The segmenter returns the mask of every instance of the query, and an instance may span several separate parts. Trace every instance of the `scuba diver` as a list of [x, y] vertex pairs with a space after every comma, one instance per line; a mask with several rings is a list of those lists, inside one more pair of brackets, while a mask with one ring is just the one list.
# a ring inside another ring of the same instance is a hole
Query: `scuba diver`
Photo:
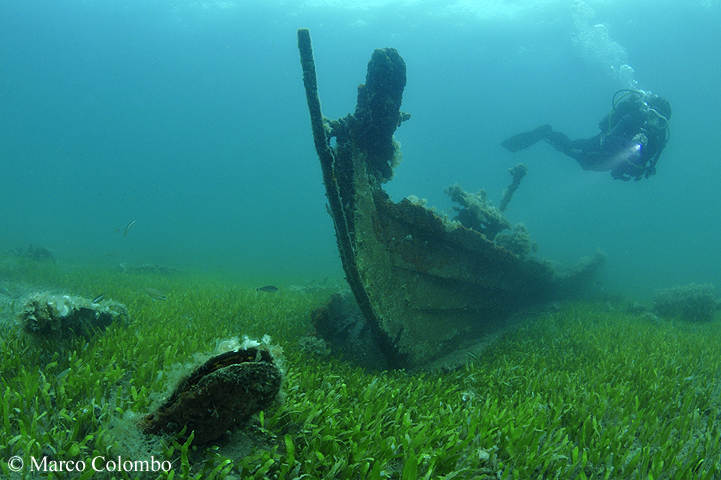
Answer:
[[627, 181], [633, 178], [637, 181], [655, 174], [657, 162], [670, 137], [669, 122], [671, 115], [671, 105], [665, 98], [643, 91], [624, 89], [616, 92], [612, 99], [612, 109], [599, 124], [601, 133], [591, 138], [571, 140], [563, 133], [554, 131], [550, 125], [544, 125], [531, 131], [518, 134], [502, 142], [502, 146], [511, 152], [518, 152], [544, 139], [557, 150], [575, 159], [584, 170], [602, 171], [611, 171], [612, 178]]

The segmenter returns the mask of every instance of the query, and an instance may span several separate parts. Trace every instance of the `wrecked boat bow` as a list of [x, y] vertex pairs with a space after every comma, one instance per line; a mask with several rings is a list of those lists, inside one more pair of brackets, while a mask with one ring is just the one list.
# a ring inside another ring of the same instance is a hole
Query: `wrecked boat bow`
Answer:
[[[399, 110], [406, 81], [405, 63], [394, 48], [375, 49], [370, 61], [365, 84], [359, 86], [355, 113], [331, 122], [322, 115], [309, 31], [301, 28], [298, 32], [298, 44], [315, 146], [319, 157], [330, 213], [333, 218], [339, 251], [347, 280], [373, 340], [384, 357], [387, 368], [411, 368], [424, 365], [456, 349], [460, 344], [479, 339], [503, 327], [505, 318], [531, 305], [561, 297], [590, 277], [604, 261], [600, 254], [573, 272], [562, 275], [548, 264], [514, 252], [497, 244], [489, 233], [468, 228], [461, 221], [448, 221], [421, 205], [405, 199], [397, 203], [392, 201], [382, 187], [392, 176], [400, 157], [400, 146], [392, 137], [396, 128], [411, 116]], [[474, 199], [469, 196], [464, 215], [477, 217], [482, 225], [490, 212], [502, 218], [502, 213], [486, 203], [484, 198]], [[509, 188], [508, 200], [522, 178], [517, 167], [511, 171], [514, 181]], [[331, 147], [331, 138], [335, 138], [335, 146]]]

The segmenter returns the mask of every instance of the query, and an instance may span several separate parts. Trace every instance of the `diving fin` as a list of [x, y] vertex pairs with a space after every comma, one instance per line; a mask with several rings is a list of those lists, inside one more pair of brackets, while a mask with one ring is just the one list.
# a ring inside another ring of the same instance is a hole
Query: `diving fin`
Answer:
[[544, 125], [531, 131], [518, 134], [511, 137], [502, 142], [501, 145], [512, 153], [522, 150], [536, 143], [544, 138], [545, 136], [553, 131], [551, 125]]

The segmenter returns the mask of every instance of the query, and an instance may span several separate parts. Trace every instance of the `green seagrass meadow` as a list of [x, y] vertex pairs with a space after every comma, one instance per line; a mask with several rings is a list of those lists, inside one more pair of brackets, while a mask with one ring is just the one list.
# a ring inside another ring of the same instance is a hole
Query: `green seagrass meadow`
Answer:
[[[281, 282], [279, 292], [266, 293], [215, 275], [186, 273], [171, 275], [127, 273], [111, 267], [67, 267], [29, 262], [0, 268], [0, 280], [92, 298], [101, 293], [128, 306], [130, 324], [114, 324], [90, 338], [78, 337], [62, 343], [30, 337], [9, 320], [1, 324], [0, 347], [2, 405], [0, 413], [0, 478], [332, 479], [712, 479], [721, 476], [721, 429], [718, 417], [721, 392], [721, 331], [718, 311], [712, 322], [690, 323], [622, 313], [622, 305], [566, 303], [551, 313], [531, 317], [465, 367], [448, 373], [367, 372], [333, 356], [321, 357], [299, 347], [298, 340], [312, 332], [311, 312], [325, 303], [333, 289], [288, 289]], [[210, 352], [219, 340], [244, 335], [258, 339], [267, 334], [284, 350], [286, 372], [281, 403], [259, 414], [248, 425], [214, 445], [195, 446], [172, 438], [144, 437], [134, 424], [153, 407], [195, 354]], [[118, 459], [169, 461], [173, 468], [166, 472], [95, 471], [89, 467], [92, 458]], [[70, 460], [88, 462], [84, 471], [28, 471], [31, 460], [45, 457], [48, 468]], [[144, 287], [163, 291], [168, 300], [158, 301], [143, 293]], [[27, 467], [13, 473], [7, 459], [20, 456]], [[11, 319], [18, 305], [4, 304], [0, 316]]]

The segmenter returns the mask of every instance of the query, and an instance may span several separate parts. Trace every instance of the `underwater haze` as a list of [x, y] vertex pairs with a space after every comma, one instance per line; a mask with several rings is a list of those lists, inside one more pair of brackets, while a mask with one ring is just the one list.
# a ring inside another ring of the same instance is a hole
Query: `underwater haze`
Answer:
[[[312, 137], [296, 43], [297, 28], [311, 29], [323, 114], [332, 119], [354, 112], [358, 84], [364, 83], [367, 63], [375, 47], [395, 47], [406, 61], [408, 78], [402, 109], [413, 116], [395, 132], [404, 157], [386, 189], [396, 201], [413, 194], [444, 211], [454, 213], [442, 189], [457, 182], [467, 191], [486, 190], [496, 206], [510, 179], [507, 169], [522, 161], [530, 170], [506, 212], [511, 223], [524, 222], [539, 247], [537, 255], [569, 266], [599, 249], [609, 256], [601, 280], [607, 292], [645, 301], [660, 289], [692, 283], [721, 283], [720, 221], [721, 79], [721, 6], [718, 1], [470, 1], [392, 0], [224, 1], [3, 1], [0, 10], [0, 251], [39, 244], [63, 264], [163, 264], [187, 270], [219, 271], [259, 286], [343, 277]], [[637, 182], [614, 181], [608, 173], [585, 171], [544, 142], [512, 155], [499, 145], [506, 137], [549, 123], [572, 138], [595, 136], [615, 91], [632, 86], [667, 97], [673, 109], [670, 140], [657, 165], [657, 175]]]

